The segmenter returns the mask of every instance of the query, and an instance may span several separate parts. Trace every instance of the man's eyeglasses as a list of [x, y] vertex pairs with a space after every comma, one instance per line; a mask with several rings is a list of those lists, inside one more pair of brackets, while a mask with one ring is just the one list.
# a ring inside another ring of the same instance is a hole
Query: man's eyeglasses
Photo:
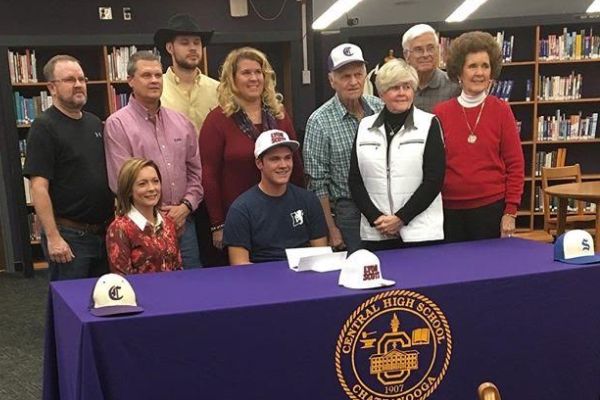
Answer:
[[409, 51], [413, 53], [417, 56], [423, 56], [427, 54], [431, 54], [434, 55], [437, 50], [436, 46], [432, 45], [429, 45], [425, 47], [415, 47]]
[[81, 77], [68, 77], [68, 78], [52, 80], [51, 82], [59, 82], [70, 85], [74, 85], [78, 82], [81, 84], [86, 84], [89, 80], [87, 77], [83, 76]]

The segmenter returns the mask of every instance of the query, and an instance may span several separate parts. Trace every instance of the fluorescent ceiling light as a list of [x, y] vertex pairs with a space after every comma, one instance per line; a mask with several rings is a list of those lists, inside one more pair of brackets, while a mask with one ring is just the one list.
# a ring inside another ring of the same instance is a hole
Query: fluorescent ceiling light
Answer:
[[595, 0], [588, 8], [586, 11], [586, 13], [595, 13], [600, 12], [600, 0]]
[[471, 14], [476, 10], [484, 3], [488, 0], [465, 0], [451, 15], [446, 18], [445, 22], [459, 22], [463, 21]]
[[357, 4], [363, 0], [338, 0], [333, 4], [320, 16], [314, 21], [312, 25], [312, 29], [317, 30], [321, 30], [326, 28], [332, 23], [338, 19], [357, 5]]

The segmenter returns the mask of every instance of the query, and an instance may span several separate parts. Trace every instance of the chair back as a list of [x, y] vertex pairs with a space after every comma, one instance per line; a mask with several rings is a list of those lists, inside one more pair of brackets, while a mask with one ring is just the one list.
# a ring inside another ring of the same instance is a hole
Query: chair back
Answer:
[[[544, 217], [544, 230], [548, 231], [548, 232], [556, 226], [556, 219], [551, 214], [551, 196], [545, 193], [545, 189], [549, 186], [549, 182], [556, 181], [561, 181], [559, 182], [554, 182], [554, 184], [582, 182], [581, 169], [579, 164], [575, 164], [571, 166], [559, 167], [542, 167], [542, 174], [543, 203]], [[577, 205], [577, 215], [582, 216], [584, 213], [582, 204], [578, 200]]]

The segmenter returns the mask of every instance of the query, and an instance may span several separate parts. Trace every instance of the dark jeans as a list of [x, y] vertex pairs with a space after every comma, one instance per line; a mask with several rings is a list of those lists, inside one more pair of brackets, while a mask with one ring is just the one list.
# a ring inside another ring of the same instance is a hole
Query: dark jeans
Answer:
[[199, 250], [196, 232], [196, 227], [192, 214], [186, 218], [184, 233], [179, 237], [179, 243], [183, 264], [183, 268], [186, 269], [200, 268], [202, 265], [200, 258]]
[[207, 209], [204, 200], [194, 213], [198, 243], [202, 265], [205, 267], [222, 266], [229, 265], [228, 258], [226, 250], [220, 250], [213, 246], [212, 238], [212, 234], [210, 230], [211, 226]]
[[349, 199], [339, 199], [332, 205], [332, 211], [334, 214], [334, 219], [337, 226], [340, 230], [349, 255], [350, 254], [357, 250], [362, 248], [360, 234], [360, 227], [361, 213], [353, 201]]
[[444, 209], [444, 233], [446, 242], [457, 242], [496, 238], [500, 237], [501, 220], [504, 212], [505, 203], [503, 199], [494, 203], [481, 207], [470, 209]]
[[100, 234], [93, 234], [82, 231], [76, 229], [59, 226], [58, 229], [60, 234], [70, 247], [75, 257], [71, 262], [65, 263], [61, 263], [51, 262], [48, 255], [46, 234], [42, 234], [42, 247], [46, 258], [49, 264], [49, 277], [51, 281], [94, 277], [98, 277], [108, 272], [107, 254], [106, 250], [104, 233]]

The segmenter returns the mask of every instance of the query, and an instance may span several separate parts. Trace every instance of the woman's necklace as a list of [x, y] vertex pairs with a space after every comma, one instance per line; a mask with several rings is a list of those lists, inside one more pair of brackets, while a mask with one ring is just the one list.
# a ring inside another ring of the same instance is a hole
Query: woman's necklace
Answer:
[[473, 144], [477, 141], [478, 137], [477, 136], [474, 132], [478, 125], [482, 114], [483, 108], [484, 110], [485, 100], [482, 104], [475, 123], [474, 127], [471, 127], [471, 126], [468, 120], [464, 106], [461, 105], [466, 124], [467, 124], [469, 130], [469, 134], [467, 140], [468, 144]]

